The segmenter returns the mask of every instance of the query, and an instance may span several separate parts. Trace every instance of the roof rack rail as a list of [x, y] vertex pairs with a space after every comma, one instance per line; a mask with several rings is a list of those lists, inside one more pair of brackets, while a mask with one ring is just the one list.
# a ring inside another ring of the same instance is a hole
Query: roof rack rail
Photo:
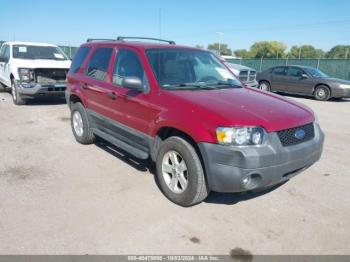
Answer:
[[89, 38], [85, 41], [87, 42], [102, 41], [115, 41], [115, 39], [101, 39]]
[[177, 44], [173, 41], [171, 40], [158, 39], [156, 38], [140, 37], [128, 37], [118, 36], [117, 39], [117, 41], [124, 41], [128, 39], [137, 40], [137, 39], [142, 40], [150, 40], [155, 41], [166, 42], [172, 45], [173, 45]]

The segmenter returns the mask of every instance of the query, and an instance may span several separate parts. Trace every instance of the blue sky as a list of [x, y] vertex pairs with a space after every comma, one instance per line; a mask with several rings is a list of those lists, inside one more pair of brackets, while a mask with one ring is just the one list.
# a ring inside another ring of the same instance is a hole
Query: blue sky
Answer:
[[[219, 0], [212, 1], [206, 0], [179, 0], [175, 1], [143, 0], [122, 0], [101, 0], [97, 1], [89, 0], [62, 0], [58, 1], [42, 0], [0, 0], [1, 19], [0, 24], [0, 39], [7, 40], [37, 41], [68, 45], [79, 45], [89, 37], [97, 37], [114, 38], [119, 35], [159, 37], [161, 31], [162, 37], [172, 39], [181, 44], [190, 45], [200, 44], [205, 46], [210, 43], [221, 41], [228, 44], [232, 49], [249, 48], [255, 41], [266, 40], [276, 40], [281, 41], [288, 45], [309, 44], [326, 50], [337, 44], [350, 44], [350, 0], [298, 0], [286, 1], [266, 0], [262, 1], [254, 0], [247, 1]], [[159, 21], [159, 15], [161, 9], [161, 27]], [[221, 36], [216, 32], [223, 32]]]

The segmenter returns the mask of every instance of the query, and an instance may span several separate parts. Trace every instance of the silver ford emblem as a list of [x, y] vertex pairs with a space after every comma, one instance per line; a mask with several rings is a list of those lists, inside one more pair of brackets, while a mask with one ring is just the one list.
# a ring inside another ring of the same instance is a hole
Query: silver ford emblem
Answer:
[[296, 131], [294, 135], [297, 139], [303, 139], [305, 136], [305, 131], [303, 129], [300, 129], [296, 130]]

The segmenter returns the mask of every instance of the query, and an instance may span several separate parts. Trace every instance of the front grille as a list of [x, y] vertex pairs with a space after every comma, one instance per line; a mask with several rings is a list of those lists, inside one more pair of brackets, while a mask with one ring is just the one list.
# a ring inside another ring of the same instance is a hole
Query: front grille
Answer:
[[244, 82], [248, 80], [248, 74], [249, 76], [248, 71], [244, 70], [245, 71], [241, 71], [239, 74], [239, 79]]
[[245, 70], [241, 71], [239, 75], [239, 79], [244, 82], [251, 81], [255, 81], [256, 79], [256, 71], [252, 71]]
[[249, 81], [255, 81], [256, 79], [256, 71], [250, 71], [249, 74]]
[[[277, 132], [278, 135], [282, 145], [285, 146], [289, 146], [299, 144], [306, 141], [310, 140], [315, 137], [314, 136], [314, 127], [313, 123], [311, 123], [305, 125], [280, 131]], [[296, 132], [300, 130], [303, 130], [305, 134], [303, 138], [297, 138]]]

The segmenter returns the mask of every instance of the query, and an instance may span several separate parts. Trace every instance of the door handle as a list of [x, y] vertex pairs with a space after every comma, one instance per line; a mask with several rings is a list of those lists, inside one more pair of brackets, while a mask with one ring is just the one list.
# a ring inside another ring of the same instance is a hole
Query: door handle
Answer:
[[88, 90], [88, 85], [86, 83], [82, 83], [84, 84], [81, 84], [82, 89], [86, 90], [87, 88]]
[[117, 94], [114, 92], [111, 92], [107, 93], [107, 95], [110, 99], [115, 100], [117, 98]]

